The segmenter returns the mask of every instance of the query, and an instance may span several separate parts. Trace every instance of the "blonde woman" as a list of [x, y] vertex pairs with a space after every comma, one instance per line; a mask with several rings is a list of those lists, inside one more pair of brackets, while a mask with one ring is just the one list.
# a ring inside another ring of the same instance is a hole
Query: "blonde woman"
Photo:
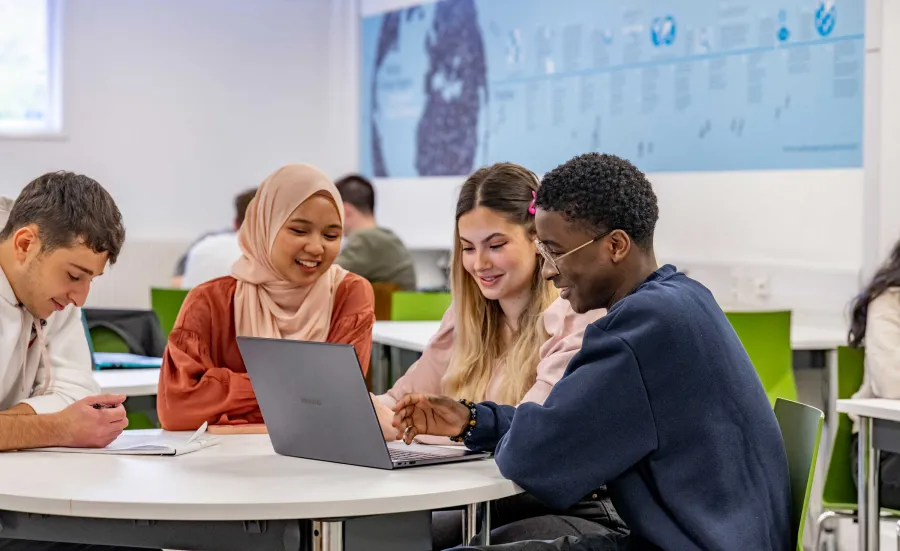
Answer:
[[[601, 309], [578, 315], [541, 274], [541, 257], [535, 246], [534, 199], [540, 180], [528, 169], [511, 163], [499, 163], [476, 171], [464, 183], [457, 202], [455, 241], [451, 271], [453, 303], [419, 361], [385, 394], [373, 399], [386, 440], [395, 440], [396, 432], [391, 425], [393, 414], [390, 408], [407, 393], [435, 393], [478, 401], [489, 400], [501, 404], [516, 405], [523, 402], [543, 402], [581, 346], [584, 329], [605, 314]], [[539, 525], [529, 521], [535, 516], [554, 514], [528, 496], [498, 502], [491, 518], [496, 528], [491, 542], [520, 541], [526, 534], [529, 539], [546, 539], [623, 526], [607, 498], [596, 495], [561, 517], [567, 519]], [[435, 514], [434, 531], [435, 549], [442, 549], [461, 543], [461, 516], [453, 511]], [[423, 436], [417, 440], [431, 444], [451, 444], [448, 438]]]

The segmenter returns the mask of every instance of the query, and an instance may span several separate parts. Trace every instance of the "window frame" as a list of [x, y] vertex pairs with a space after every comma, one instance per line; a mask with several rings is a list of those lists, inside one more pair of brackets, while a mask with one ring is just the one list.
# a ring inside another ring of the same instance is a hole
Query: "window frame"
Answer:
[[0, 141], [9, 140], [52, 140], [65, 139], [63, 109], [63, 84], [62, 71], [63, 65], [62, 42], [62, 20], [63, 0], [44, 0], [46, 4], [47, 24], [48, 86], [49, 97], [47, 108], [47, 116], [41, 125], [29, 126], [24, 124], [22, 128], [5, 127], [0, 123]]

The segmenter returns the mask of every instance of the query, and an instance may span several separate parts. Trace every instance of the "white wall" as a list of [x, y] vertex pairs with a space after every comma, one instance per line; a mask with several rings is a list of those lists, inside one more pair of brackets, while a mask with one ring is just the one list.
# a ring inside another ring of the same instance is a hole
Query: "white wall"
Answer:
[[[746, 262], [756, 264], [791, 264], [833, 270], [857, 270], [862, 261], [863, 170], [829, 170], [825, 171], [666, 173], [648, 173], [659, 199], [661, 215], [655, 245], [660, 256], [692, 261]], [[464, 177], [378, 180], [378, 219], [402, 234], [410, 246], [420, 248], [450, 247], [456, 196]]]
[[[712, 290], [721, 304], [731, 308], [792, 308], [801, 323], [842, 328], [846, 304], [857, 291], [864, 252], [863, 223], [863, 170], [852, 170], [703, 173], [648, 173], [659, 200], [661, 214], [656, 234], [656, 248], [660, 262], [671, 262], [694, 275]], [[396, 230], [412, 248], [427, 250], [451, 247], [455, 200], [462, 178], [378, 179], [379, 222]], [[431, 266], [435, 258], [432, 253], [421, 252], [416, 266]]]
[[846, 305], [857, 292], [864, 250], [863, 206], [864, 170], [851, 170], [795, 171], [763, 171], [689, 174], [677, 173], [648, 175], [659, 198], [661, 213], [656, 235], [657, 253], [661, 261], [675, 263], [708, 286], [722, 305], [728, 308], [790, 308], [802, 324], [843, 328]]
[[233, 217], [231, 202], [236, 192], [259, 184], [267, 174], [286, 162], [310, 161], [334, 176], [356, 166], [355, 148], [341, 147], [339, 127], [350, 122], [333, 119], [347, 109], [330, 109], [331, 86], [342, 81], [331, 78], [329, 54], [331, 7], [329, 0], [65, 0], [62, 13], [64, 138], [52, 140], [0, 140], [0, 194], [14, 196], [31, 178], [50, 170], [66, 169], [87, 173], [109, 189], [123, 212], [128, 236], [121, 262], [97, 283], [90, 299], [93, 304], [144, 306], [149, 284], [165, 284], [175, 259], [185, 244], [200, 232], [228, 225]]
[[[842, 328], [846, 305], [857, 291], [864, 253], [863, 170], [853, 170], [674, 173], [647, 174], [658, 196], [661, 214], [656, 234], [656, 247], [659, 261], [673, 263], [697, 277], [713, 291], [720, 303], [729, 308], [791, 308], [802, 323]], [[379, 223], [393, 228], [413, 249], [421, 249], [416, 266], [432, 266], [435, 258], [429, 251], [452, 246], [455, 200], [463, 178], [377, 179]]]
[[866, 123], [872, 128], [865, 134], [870, 143], [866, 150], [868, 156], [866, 160], [867, 173], [872, 172], [867, 179], [866, 219], [868, 226], [866, 272], [872, 272], [887, 254], [900, 237], [900, 105], [896, 98], [900, 97], [900, 38], [895, 31], [900, 27], [900, 3], [895, 0], [868, 0], [867, 7], [870, 15], [866, 18], [870, 25], [867, 29], [867, 59], [877, 60], [877, 70], [866, 83], [872, 87], [869, 102], [877, 106], [867, 117]]

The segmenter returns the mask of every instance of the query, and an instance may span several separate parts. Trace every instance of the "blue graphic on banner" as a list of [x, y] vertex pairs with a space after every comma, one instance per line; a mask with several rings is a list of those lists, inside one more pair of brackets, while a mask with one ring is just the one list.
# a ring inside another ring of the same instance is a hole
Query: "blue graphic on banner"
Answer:
[[835, 24], [835, 15], [836, 7], [833, 0], [820, 0], [815, 18], [816, 24], [816, 28], [819, 34], [824, 37], [829, 35], [833, 31]]
[[864, 27], [863, 3], [856, 0], [750, 0], [714, 4], [685, 0], [569, 0], [564, 11], [550, 0], [443, 0], [367, 17], [362, 20], [361, 168], [376, 177], [465, 176], [480, 165], [512, 160], [541, 173], [586, 150], [608, 152], [629, 158], [645, 171], [692, 171], [860, 167], [862, 163]]
[[778, 20], [781, 27], [778, 32], [778, 40], [782, 42], [787, 41], [790, 37], [790, 32], [786, 25], [787, 21], [787, 11], [782, 9], [778, 15]]
[[665, 17], [658, 17], [654, 19], [651, 28], [651, 37], [652, 41], [655, 46], [665, 45], [669, 45], [673, 43], [675, 39], [676, 29], [674, 18], [670, 15]]

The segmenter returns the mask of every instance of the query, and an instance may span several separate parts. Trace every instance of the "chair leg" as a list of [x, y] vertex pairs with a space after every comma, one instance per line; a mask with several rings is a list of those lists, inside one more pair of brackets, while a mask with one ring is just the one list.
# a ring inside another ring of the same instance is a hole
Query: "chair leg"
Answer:
[[900, 521], [898, 521], [896, 526], [897, 538], [897, 549], [900, 550]]
[[813, 551], [821, 551], [821, 537], [827, 523], [838, 516], [834, 511], [825, 511], [819, 515], [816, 522], [817, 528]]

